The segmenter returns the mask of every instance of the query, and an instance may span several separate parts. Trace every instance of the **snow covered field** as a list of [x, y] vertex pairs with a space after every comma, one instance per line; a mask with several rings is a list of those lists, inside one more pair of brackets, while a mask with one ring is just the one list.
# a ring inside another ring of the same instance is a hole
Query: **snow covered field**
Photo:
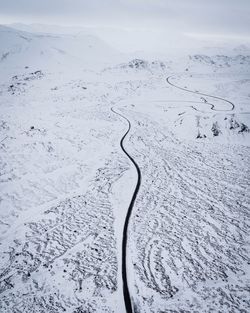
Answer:
[[56, 312], [80, 313], [87, 312], [126, 312], [123, 295], [122, 248], [125, 218], [138, 180], [135, 166], [121, 148], [120, 141], [128, 130], [128, 120], [131, 126], [123, 142], [125, 150], [138, 164], [141, 174], [140, 187], [132, 209], [127, 232], [126, 259], [127, 282], [134, 313], [219, 312], [250, 312], [249, 241], [250, 97], [250, 49], [239, 47], [227, 54], [199, 54], [179, 56], [173, 59], [139, 59], [120, 53], [98, 38], [87, 34], [70, 35], [34, 34], [1, 26], [0, 31], [0, 248], [0, 311], [5, 313]]

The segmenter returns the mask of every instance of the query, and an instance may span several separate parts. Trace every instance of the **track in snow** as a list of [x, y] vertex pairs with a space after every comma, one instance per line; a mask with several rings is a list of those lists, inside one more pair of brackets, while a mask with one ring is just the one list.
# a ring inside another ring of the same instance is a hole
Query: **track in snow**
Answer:
[[126, 260], [127, 254], [126, 255], [127, 249], [127, 234], [129, 221], [135, 201], [141, 184], [141, 173], [140, 169], [138, 165], [131, 155], [128, 153], [124, 147], [123, 143], [131, 128], [131, 124], [129, 120], [124, 116], [121, 114], [117, 112], [112, 108], [111, 107], [111, 111], [126, 120], [128, 124], [128, 129], [121, 139], [120, 142], [120, 146], [122, 150], [130, 160], [132, 162], [136, 169], [138, 178], [137, 182], [127, 213], [125, 220], [123, 232], [122, 249], [122, 270], [123, 288], [123, 292], [125, 305], [127, 313], [133, 313], [133, 311], [130, 294], [129, 292], [127, 274], [127, 264]]

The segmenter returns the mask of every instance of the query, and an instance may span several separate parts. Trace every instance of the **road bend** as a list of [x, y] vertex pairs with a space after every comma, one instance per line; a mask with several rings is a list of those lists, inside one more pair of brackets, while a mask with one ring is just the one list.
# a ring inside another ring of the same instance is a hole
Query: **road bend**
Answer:
[[137, 181], [136, 186], [131, 199], [127, 212], [124, 224], [123, 232], [122, 247], [122, 271], [123, 289], [123, 293], [125, 305], [127, 313], [133, 313], [133, 307], [131, 299], [131, 297], [128, 286], [127, 259], [127, 248], [128, 228], [129, 222], [134, 205], [138, 193], [140, 188], [141, 182], [141, 173], [140, 169], [138, 165], [132, 156], [129, 154], [124, 146], [124, 141], [131, 129], [131, 125], [130, 121], [126, 117], [121, 114], [117, 112], [112, 108], [111, 109], [112, 112], [118, 115], [126, 121], [128, 125], [128, 129], [127, 130], [123, 136], [120, 141], [120, 146], [125, 155], [126, 155], [134, 166], [137, 172]]
[[221, 110], [215, 109], [213, 104], [207, 102], [208, 105], [211, 105], [211, 109], [215, 111], [233, 111], [235, 107], [235, 105], [230, 101], [226, 99], [220, 97], [207, 94], [194, 91], [176, 85], [171, 82], [171, 78], [173, 78], [173, 76], [170, 76], [166, 78], [167, 83], [172, 86], [181, 90], [198, 95], [209, 97], [211, 98], [220, 100], [225, 102], [229, 104], [230, 105], [230, 109], [225, 110]]

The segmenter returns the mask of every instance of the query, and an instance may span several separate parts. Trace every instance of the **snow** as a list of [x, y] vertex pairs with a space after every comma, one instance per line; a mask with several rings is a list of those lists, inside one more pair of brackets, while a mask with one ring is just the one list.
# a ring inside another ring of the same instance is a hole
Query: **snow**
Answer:
[[[0, 304], [1, 312], [118, 312], [126, 312], [123, 298], [121, 270], [123, 229], [125, 217], [137, 180], [136, 169], [121, 149], [120, 142], [128, 127], [124, 120], [111, 111], [112, 107], [130, 120], [131, 129], [124, 142], [126, 149], [139, 165], [142, 175], [142, 181], [129, 224], [127, 254], [128, 285], [135, 312], [247, 312], [249, 308], [249, 202], [250, 52], [247, 46], [238, 46], [229, 51], [225, 50], [223, 55], [214, 48], [206, 55], [203, 50], [191, 55], [166, 56], [160, 59], [158, 55], [150, 57], [120, 53], [96, 36], [85, 34], [49, 34], [37, 33], [0, 26], [0, 190]], [[175, 87], [167, 82], [168, 76]]]

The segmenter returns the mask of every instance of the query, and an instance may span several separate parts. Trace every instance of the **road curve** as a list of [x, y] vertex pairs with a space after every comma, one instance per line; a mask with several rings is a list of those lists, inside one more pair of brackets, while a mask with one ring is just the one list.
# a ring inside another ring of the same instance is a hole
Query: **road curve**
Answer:
[[173, 76], [170, 76], [166, 78], [167, 83], [172, 86], [181, 90], [199, 95], [205, 96], [216, 99], [221, 100], [230, 104], [231, 108], [227, 110], [218, 110], [214, 108], [214, 105], [208, 102], [205, 102], [210, 105], [211, 105], [211, 110], [218, 111], [233, 111], [235, 107], [235, 105], [230, 101], [220, 97], [211, 95], [198, 92], [193, 91], [182, 87], [180, 87], [172, 83], [170, 80]]
[[111, 111], [116, 114], [123, 118], [128, 124], [128, 129], [121, 139], [120, 142], [120, 146], [122, 150], [126, 155], [132, 163], [136, 169], [137, 173], [137, 183], [132, 197], [129, 205], [124, 224], [123, 232], [122, 247], [122, 271], [123, 289], [123, 293], [125, 305], [127, 313], [133, 313], [133, 308], [128, 286], [127, 271], [127, 236], [129, 220], [132, 212], [133, 208], [141, 183], [141, 172], [139, 167], [135, 160], [133, 158], [126, 150], [124, 147], [124, 141], [129, 132], [131, 128], [131, 124], [129, 120], [124, 116], [121, 114], [117, 112], [112, 108], [111, 107]]

